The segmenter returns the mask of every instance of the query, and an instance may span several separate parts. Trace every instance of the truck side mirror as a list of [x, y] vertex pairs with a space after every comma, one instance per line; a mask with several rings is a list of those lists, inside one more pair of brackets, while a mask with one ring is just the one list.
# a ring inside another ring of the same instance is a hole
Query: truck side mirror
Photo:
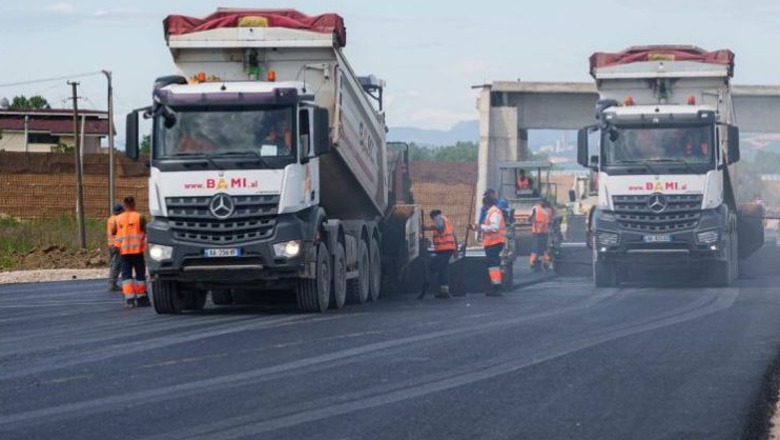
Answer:
[[138, 160], [139, 156], [139, 141], [138, 137], [139, 123], [139, 112], [134, 111], [126, 115], [126, 141], [125, 150], [126, 156], [132, 160]]
[[589, 150], [589, 133], [593, 127], [586, 127], [578, 130], [578, 162], [581, 166], [585, 167], [589, 166], [588, 158]]
[[329, 119], [329, 113], [326, 109], [316, 108], [314, 111], [314, 120], [313, 151], [315, 156], [320, 156], [329, 153], [331, 149], [330, 124]]
[[739, 137], [739, 128], [735, 126], [728, 125], [727, 139], [728, 143], [728, 163], [731, 164], [738, 162], [740, 158]]

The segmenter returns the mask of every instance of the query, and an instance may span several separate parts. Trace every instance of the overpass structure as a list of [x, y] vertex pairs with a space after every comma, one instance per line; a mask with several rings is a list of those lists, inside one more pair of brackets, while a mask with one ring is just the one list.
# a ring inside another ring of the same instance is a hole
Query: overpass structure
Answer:
[[[547, 129], [576, 130], [595, 122], [595, 106], [598, 96], [595, 83], [563, 82], [498, 82], [473, 87], [480, 90], [477, 104], [480, 120], [479, 127], [478, 194], [482, 194], [487, 187], [499, 187], [497, 164], [504, 161], [528, 160], [528, 129]], [[769, 86], [733, 85], [732, 92], [738, 125], [742, 132], [765, 133], [780, 133], [780, 86]]]

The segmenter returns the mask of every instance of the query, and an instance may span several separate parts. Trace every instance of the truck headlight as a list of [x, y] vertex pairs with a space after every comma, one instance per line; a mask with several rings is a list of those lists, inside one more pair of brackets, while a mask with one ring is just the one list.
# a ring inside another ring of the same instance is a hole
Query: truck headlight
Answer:
[[156, 261], [160, 261], [172, 259], [173, 247], [169, 246], [154, 244], [149, 245], [149, 257]]
[[300, 240], [293, 240], [287, 242], [277, 243], [273, 245], [273, 248], [275, 256], [278, 257], [293, 258], [299, 255], [301, 248], [301, 244]]
[[718, 230], [711, 230], [709, 231], [700, 232], [696, 234], [696, 240], [697, 244], [704, 245], [713, 244], [718, 242], [720, 238]]
[[599, 247], [613, 247], [619, 245], [620, 240], [620, 236], [616, 233], [602, 232], [598, 232], [596, 235], [596, 242]]

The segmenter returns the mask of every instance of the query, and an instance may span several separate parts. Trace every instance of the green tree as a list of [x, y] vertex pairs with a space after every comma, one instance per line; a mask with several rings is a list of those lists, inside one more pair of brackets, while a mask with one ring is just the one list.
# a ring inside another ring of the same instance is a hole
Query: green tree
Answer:
[[151, 135], [147, 134], [145, 135], [144, 135], [140, 143], [139, 149], [141, 154], [150, 154], [151, 150]]
[[56, 153], [71, 153], [75, 150], [75, 146], [70, 146], [62, 142], [58, 142], [58, 144], [54, 147], [53, 147], [52, 151]]
[[10, 109], [16, 110], [25, 109], [50, 109], [51, 107], [46, 99], [39, 95], [35, 95], [28, 98], [23, 95], [19, 95], [13, 97], [8, 107]]

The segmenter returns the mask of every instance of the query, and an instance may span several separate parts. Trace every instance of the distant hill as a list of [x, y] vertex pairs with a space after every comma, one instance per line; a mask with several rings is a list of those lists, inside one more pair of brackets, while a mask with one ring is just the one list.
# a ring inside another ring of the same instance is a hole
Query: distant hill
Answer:
[[[479, 139], [479, 120], [461, 121], [448, 130], [440, 130], [411, 127], [391, 127], [387, 135], [387, 140], [391, 142], [406, 142], [429, 147], [437, 147], [453, 145], [459, 142], [472, 142], [477, 143]], [[562, 138], [562, 132], [555, 130], [532, 130], [529, 134], [530, 149], [535, 150], [538, 146], [553, 144]], [[576, 142], [576, 133], [572, 132], [568, 134], [571, 143]]]
[[448, 130], [441, 130], [427, 129], [412, 127], [396, 127], [390, 128], [387, 137], [388, 141], [414, 143], [423, 146], [437, 147], [444, 146], [453, 145], [458, 142], [478, 142], [479, 136], [479, 122], [475, 120], [473, 121], [464, 121], [458, 123]]

